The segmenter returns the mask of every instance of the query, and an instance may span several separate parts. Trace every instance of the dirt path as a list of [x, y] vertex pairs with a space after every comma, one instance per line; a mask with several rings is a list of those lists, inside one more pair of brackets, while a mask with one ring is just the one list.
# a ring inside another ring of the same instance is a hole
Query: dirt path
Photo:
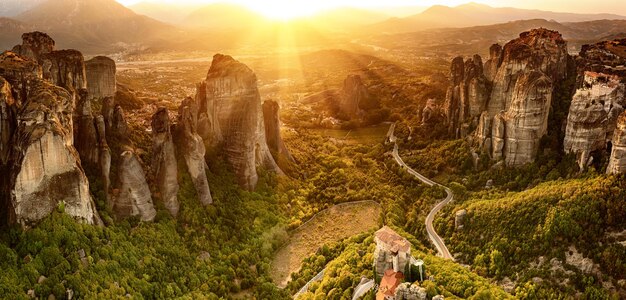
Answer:
[[374, 202], [359, 202], [355, 203], [350, 203], [334, 206], [321, 212], [306, 223], [297, 229], [291, 234], [289, 242], [282, 248], [277, 251], [273, 259], [271, 266], [271, 272], [272, 278], [275, 284], [282, 288], [286, 286], [290, 279], [291, 273], [296, 272], [300, 269], [302, 260], [316, 252], [318, 248], [327, 243], [337, 241], [369, 230], [378, 228], [378, 221], [381, 211], [381, 206]]

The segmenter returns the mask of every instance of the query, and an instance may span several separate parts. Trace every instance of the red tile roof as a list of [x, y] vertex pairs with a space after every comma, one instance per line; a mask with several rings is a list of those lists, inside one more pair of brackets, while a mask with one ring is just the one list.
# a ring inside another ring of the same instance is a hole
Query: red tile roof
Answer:
[[386, 270], [379, 286], [378, 291], [376, 295], [376, 300], [384, 300], [385, 296], [394, 296], [396, 289], [404, 280], [404, 276], [402, 272], [395, 272], [391, 269]]

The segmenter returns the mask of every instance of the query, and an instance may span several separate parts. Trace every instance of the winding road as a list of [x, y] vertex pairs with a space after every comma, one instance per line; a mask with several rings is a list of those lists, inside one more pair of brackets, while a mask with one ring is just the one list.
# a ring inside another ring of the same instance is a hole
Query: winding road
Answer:
[[394, 148], [392, 154], [396, 162], [410, 174], [414, 176], [424, 183], [429, 186], [440, 186], [444, 188], [447, 195], [443, 200], [435, 205], [426, 218], [425, 223], [427, 232], [430, 239], [438, 251], [439, 255], [445, 259], [449, 259], [454, 261], [454, 257], [450, 253], [443, 240], [436, 232], [433, 226], [433, 221], [437, 213], [447, 204], [453, 200], [453, 193], [449, 188], [439, 184], [422, 175], [408, 166], [398, 154], [398, 147], [394, 133], [395, 128], [395, 124], [392, 124], [389, 130], [388, 136], [388, 140], [394, 144]]

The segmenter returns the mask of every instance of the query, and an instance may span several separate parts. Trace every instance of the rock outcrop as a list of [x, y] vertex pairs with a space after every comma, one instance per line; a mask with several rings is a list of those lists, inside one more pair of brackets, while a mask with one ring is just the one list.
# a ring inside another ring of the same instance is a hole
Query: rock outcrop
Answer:
[[73, 145], [72, 119], [73, 103], [72, 97], [66, 90], [43, 81], [34, 81], [28, 87], [28, 95], [17, 117], [15, 130], [10, 141], [11, 148], [9, 152], [5, 186], [8, 208], [9, 223], [17, 223], [27, 226], [42, 219], [63, 203], [66, 213], [89, 224], [102, 224], [90, 194], [88, 181], [81, 166], [79, 156]]
[[578, 88], [572, 100], [568, 115], [566, 131], [564, 141], [564, 149], [566, 153], [576, 153], [580, 168], [584, 169], [591, 156], [592, 152], [606, 149], [607, 141], [611, 140], [616, 126], [618, 117], [624, 110], [624, 100], [625, 87], [618, 76], [598, 73], [588, 71], [584, 73], [582, 86]]
[[[265, 133], [267, 141], [268, 146], [274, 155], [281, 155], [290, 160], [293, 161], [293, 158], [284, 143], [282, 139], [280, 130], [281, 124], [279, 114], [279, 104], [275, 101], [271, 100], [267, 100], [263, 102], [263, 115], [265, 127]], [[278, 161], [278, 157], [273, 157]]]
[[622, 39], [607, 41], [603, 41], [595, 44], [583, 45], [581, 49], [577, 63], [579, 70], [590, 71], [600, 73], [615, 75], [622, 77], [626, 77], [626, 38]]
[[9, 142], [17, 124], [16, 123], [16, 114], [17, 104], [12, 94], [11, 87], [9, 83], [4, 78], [0, 77], [0, 165], [5, 165], [10, 146]]
[[428, 99], [425, 106], [422, 111], [421, 120], [421, 126], [428, 126], [436, 124], [441, 121], [441, 108], [437, 104], [435, 99]]
[[554, 87], [567, 76], [568, 56], [566, 43], [558, 32], [541, 28], [522, 33], [519, 38], [511, 41], [503, 47], [495, 45], [490, 48], [490, 57], [483, 67], [480, 57], [476, 56], [464, 62], [462, 58], [457, 58], [452, 62], [451, 73], [451, 82], [444, 107], [450, 134], [457, 137], [463, 137], [473, 131], [475, 145], [483, 151], [487, 151], [495, 161], [503, 159], [507, 165], [520, 165], [533, 162], [537, 153], [540, 139], [547, 133], [549, 113]]
[[203, 141], [196, 131], [196, 121], [194, 117], [193, 108], [189, 106], [194, 102], [189, 99], [182, 104], [179, 110], [179, 118], [178, 122], [179, 132], [179, 136], [182, 141], [180, 148], [197, 193], [199, 201], [205, 205], [213, 203], [206, 174], [208, 167], [205, 160], [206, 149]]
[[111, 162], [112, 158], [111, 155], [111, 151], [108, 145], [106, 138], [106, 127], [104, 118], [102, 115], [98, 115], [95, 120], [98, 140], [98, 165], [100, 172], [101, 178], [103, 182], [103, 187], [107, 200], [108, 205], [112, 206], [109, 195], [110, 191], [110, 176]]
[[222, 144], [227, 160], [237, 175], [240, 185], [250, 190], [255, 188], [258, 178], [256, 167], [261, 166], [278, 173], [282, 173], [271, 154], [267, 144], [260, 96], [257, 86], [257, 78], [254, 72], [245, 65], [226, 55], [218, 54], [214, 56], [213, 61], [205, 81], [198, 85], [199, 89], [196, 96], [198, 113], [190, 117], [199, 121], [198, 127], [210, 133], [208, 138], [215, 144]]
[[177, 162], [175, 154], [175, 148], [170, 129], [170, 121], [167, 109], [161, 108], [153, 115], [151, 125], [153, 138], [152, 161], [152, 173], [158, 192], [158, 197], [163, 202], [165, 207], [173, 216], [177, 216], [180, 206], [177, 197], [179, 188], [178, 179], [178, 171]]
[[339, 109], [341, 115], [347, 119], [356, 119], [363, 116], [363, 111], [362, 107], [364, 103], [371, 101], [371, 96], [367, 88], [363, 83], [359, 75], [349, 75], [344, 81], [343, 87], [340, 92]]
[[626, 112], [620, 115], [618, 119], [617, 125], [612, 139], [612, 150], [610, 158], [608, 167], [606, 172], [610, 174], [619, 174], [626, 173]]
[[114, 196], [113, 211], [118, 218], [125, 218], [133, 216], [137, 216], [143, 221], [152, 221], [156, 215], [156, 211], [151, 198], [151, 193], [148, 185], [141, 165], [135, 153], [129, 150], [122, 152], [119, 159], [118, 174], [118, 188]]
[[81, 52], [74, 50], [56, 50], [51, 52], [40, 55], [39, 62], [42, 67], [43, 73], [43, 78], [58, 86], [65, 88], [74, 93], [81, 89], [87, 89], [87, 84], [84, 57]]
[[482, 60], [478, 54], [464, 62], [462, 57], [458, 57], [454, 59], [451, 65], [451, 78], [444, 105], [445, 113], [447, 117], [448, 129], [450, 135], [458, 137], [463, 137], [467, 135], [473, 126], [475, 129], [478, 118], [484, 109], [489, 99], [490, 86], [484, 74]]
[[77, 103], [74, 118], [74, 142], [76, 150], [79, 152], [82, 164], [86, 167], [98, 166], [99, 157], [98, 140], [97, 130], [91, 107], [91, 102], [87, 96], [87, 90], [82, 89], [78, 92]]
[[28, 33], [24, 33], [22, 36], [22, 44], [14, 47], [12, 51], [22, 56], [33, 60], [38, 61], [41, 55], [49, 53], [55, 50], [55, 41], [49, 36], [45, 33], [39, 32], [32, 32]]
[[116, 65], [114, 60], [104, 56], [97, 56], [85, 62], [86, 69], [87, 87], [90, 99], [102, 99], [108, 97], [114, 97], [116, 92]]

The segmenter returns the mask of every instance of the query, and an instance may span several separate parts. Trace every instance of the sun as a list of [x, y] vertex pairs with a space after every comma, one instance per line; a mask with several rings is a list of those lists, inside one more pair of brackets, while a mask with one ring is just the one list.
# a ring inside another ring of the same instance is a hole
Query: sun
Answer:
[[277, 0], [266, 0], [262, 1], [256, 0], [241, 0], [239, 1], [235, 1], [240, 3], [270, 19], [286, 21], [294, 19], [307, 17], [315, 14], [325, 8], [323, 4], [316, 1]]

